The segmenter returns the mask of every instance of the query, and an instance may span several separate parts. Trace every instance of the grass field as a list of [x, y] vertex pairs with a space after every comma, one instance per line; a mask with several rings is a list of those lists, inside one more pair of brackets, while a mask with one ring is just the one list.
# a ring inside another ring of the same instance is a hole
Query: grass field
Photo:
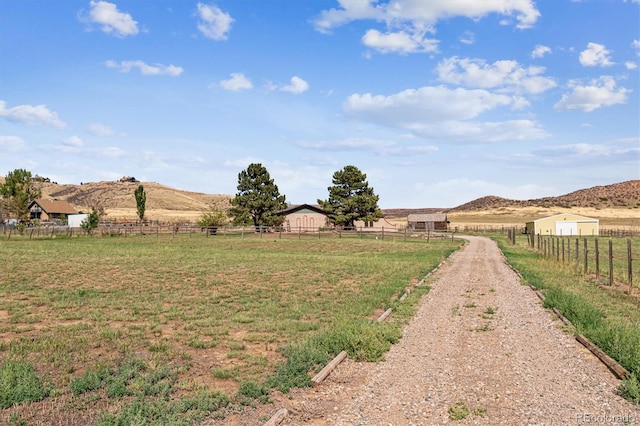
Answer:
[[[575, 326], [576, 332], [584, 335], [629, 371], [630, 377], [622, 383], [620, 390], [626, 398], [636, 403], [640, 403], [640, 300], [637, 280], [635, 291], [628, 295], [628, 285], [610, 285], [595, 281], [593, 274], [584, 275], [581, 267], [577, 272], [574, 264], [562, 263], [547, 257], [527, 246], [526, 236], [518, 236], [515, 245], [509, 244], [504, 236], [496, 237], [509, 263], [521, 273], [525, 282], [533, 285], [545, 295], [545, 306], [558, 308]], [[626, 254], [626, 239], [615, 240], [615, 249]], [[640, 242], [640, 238], [634, 238], [633, 244], [636, 259]], [[635, 267], [639, 266], [636, 260]]]
[[149, 236], [29, 240], [24, 239], [0, 240], [0, 256], [3, 260], [0, 283], [0, 424], [190, 424], [208, 414], [222, 415], [226, 406], [238, 407], [268, 401], [270, 389], [309, 385], [310, 371], [316, 371], [343, 348], [355, 359], [378, 360], [399, 337], [402, 320], [412, 315], [412, 307], [426, 288], [414, 293], [394, 314], [395, 322], [376, 324], [376, 317], [394, 304], [404, 288], [416, 283], [461, 244], [460, 240], [400, 241], [349, 238], [316, 240]]

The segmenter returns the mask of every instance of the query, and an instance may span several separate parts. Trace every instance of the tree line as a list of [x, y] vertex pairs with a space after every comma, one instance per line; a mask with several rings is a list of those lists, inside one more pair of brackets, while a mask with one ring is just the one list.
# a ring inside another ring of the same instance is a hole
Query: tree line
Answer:
[[[201, 216], [198, 225], [212, 227], [221, 226], [231, 221], [235, 225], [253, 225], [257, 227], [268, 227], [282, 225], [285, 218], [279, 213], [288, 207], [285, 195], [281, 194], [276, 184], [266, 168], [261, 163], [252, 163], [238, 174], [237, 194], [231, 200], [231, 207], [227, 209], [219, 204], [213, 206]], [[353, 227], [356, 221], [374, 222], [383, 216], [378, 204], [379, 198], [366, 180], [366, 174], [353, 165], [348, 165], [333, 174], [332, 185], [328, 187], [328, 198], [316, 200], [321, 208], [326, 211], [329, 221], [336, 226]], [[8, 173], [0, 187], [2, 216], [9, 216], [25, 222], [30, 218], [29, 204], [42, 195], [30, 172], [24, 169], [17, 169]], [[137, 214], [140, 220], [144, 220], [146, 205], [146, 194], [143, 185], [139, 185], [134, 192]], [[81, 227], [89, 233], [97, 227], [102, 209], [93, 205], [89, 214]]]

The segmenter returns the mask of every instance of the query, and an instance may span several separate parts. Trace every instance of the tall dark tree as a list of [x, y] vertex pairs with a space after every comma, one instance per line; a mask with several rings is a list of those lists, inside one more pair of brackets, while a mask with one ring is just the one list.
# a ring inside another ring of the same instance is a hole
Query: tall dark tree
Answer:
[[143, 185], [139, 185], [135, 191], [134, 190], [134, 194], [136, 201], [137, 213], [140, 220], [143, 221], [146, 207], [146, 193], [144, 190]]
[[238, 176], [238, 192], [231, 201], [230, 215], [234, 217], [234, 222], [236, 225], [247, 224], [252, 224], [256, 226], [272, 226], [282, 224], [284, 218], [276, 213], [286, 208], [285, 196], [280, 194], [277, 186], [271, 178], [266, 168], [258, 163], [251, 163], [247, 169], [240, 172]]
[[20, 220], [29, 220], [30, 214], [28, 206], [34, 200], [41, 196], [41, 192], [32, 178], [31, 172], [24, 169], [17, 169], [8, 173], [3, 184], [0, 184], [0, 194], [3, 198], [2, 202], [4, 210], [9, 214]]
[[328, 200], [322, 200], [318, 199], [318, 203], [328, 214], [330, 221], [337, 225], [347, 227], [353, 227], [356, 220], [370, 221], [373, 222], [382, 217], [382, 213], [378, 206], [379, 196], [375, 195], [373, 190], [366, 180], [366, 174], [362, 173], [358, 168], [352, 165], [347, 165], [341, 170], [335, 172], [333, 176], [333, 186], [328, 187], [329, 195]]

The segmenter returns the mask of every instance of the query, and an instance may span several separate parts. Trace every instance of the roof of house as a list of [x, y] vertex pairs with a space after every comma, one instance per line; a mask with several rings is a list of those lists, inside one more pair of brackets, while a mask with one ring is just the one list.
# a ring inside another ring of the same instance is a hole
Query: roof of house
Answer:
[[408, 222], [443, 222], [447, 221], [447, 217], [446, 213], [434, 213], [430, 214], [409, 214], [407, 218]]
[[48, 214], [56, 213], [59, 214], [75, 214], [79, 213], [66, 201], [47, 199], [36, 199], [30, 203], [29, 208], [30, 210], [34, 204], [37, 204], [42, 210]]
[[303, 204], [298, 205], [292, 205], [285, 209], [278, 212], [278, 214], [285, 215], [291, 214], [297, 212], [301, 210], [310, 210], [316, 213], [319, 213], [327, 216], [327, 212], [317, 205]]

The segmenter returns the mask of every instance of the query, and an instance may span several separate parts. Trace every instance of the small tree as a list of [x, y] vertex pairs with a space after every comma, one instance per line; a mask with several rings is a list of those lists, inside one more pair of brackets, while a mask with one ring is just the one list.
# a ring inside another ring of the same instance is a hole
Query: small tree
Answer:
[[92, 235], [94, 230], [98, 227], [99, 223], [99, 216], [97, 210], [92, 210], [87, 217], [81, 223], [81, 227], [88, 235]]
[[337, 225], [347, 227], [353, 227], [356, 220], [371, 221], [375, 221], [382, 217], [382, 213], [378, 206], [379, 196], [375, 195], [373, 189], [368, 184], [366, 180], [366, 174], [362, 173], [356, 166], [349, 165], [340, 170], [335, 172], [333, 176], [333, 186], [329, 187], [329, 196], [328, 200], [322, 200], [318, 199], [318, 202], [327, 213], [331, 222]]
[[216, 231], [216, 228], [224, 225], [228, 222], [229, 218], [228, 211], [226, 210], [217, 203], [216, 203], [211, 206], [209, 211], [203, 213], [198, 221], [197, 220], [197, 225], [203, 227], [211, 228], [211, 232], [213, 235]]
[[134, 190], [134, 195], [136, 200], [137, 212], [138, 217], [142, 221], [144, 218], [146, 203], [146, 193], [144, 190], [143, 185], [139, 185], [135, 191]]
[[229, 213], [234, 217], [234, 223], [238, 225], [249, 224], [256, 226], [269, 226], [282, 225], [284, 218], [276, 213], [286, 208], [285, 196], [280, 194], [277, 186], [271, 178], [266, 168], [258, 163], [251, 163], [247, 169], [240, 172], [238, 176], [238, 192], [231, 201], [232, 206]]
[[3, 184], [0, 184], [0, 194], [3, 198], [3, 209], [9, 214], [22, 221], [26, 221], [30, 219], [29, 204], [41, 196], [41, 191], [36, 185], [32, 178], [31, 172], [24, 169], [16, 169], [8, 173]]

